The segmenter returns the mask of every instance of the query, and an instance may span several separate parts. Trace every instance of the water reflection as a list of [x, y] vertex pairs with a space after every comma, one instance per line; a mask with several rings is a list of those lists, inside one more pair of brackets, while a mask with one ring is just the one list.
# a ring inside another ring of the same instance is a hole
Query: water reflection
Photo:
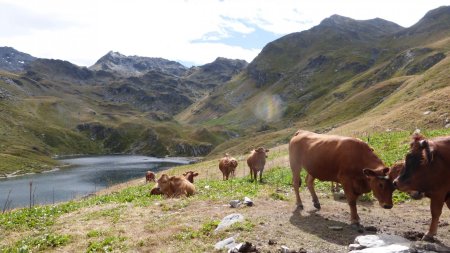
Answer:
[[10, 192], [8, 207], [11, 208], [28, 206], [30, 202], [30, 180], [32, 183], [32, 194], [35, 204], [50, 204], [68, 200], [85, 195], [118, 183], [121, 183], [132, 179], [144, 177], [146, 170], [160, 171], [176, 165], [189, 163], [189, 159], [179, 158], [157, 158], [142, 156], [119, 155], [121, 156], [109, 156], [81, 157], [61, 160], [62, 163], [71, 164], [70, 168], [37, 174], [28, 175], [12, 178], [0, 179], [0, 204], [2, 209], [8, 198], [8, 193]]

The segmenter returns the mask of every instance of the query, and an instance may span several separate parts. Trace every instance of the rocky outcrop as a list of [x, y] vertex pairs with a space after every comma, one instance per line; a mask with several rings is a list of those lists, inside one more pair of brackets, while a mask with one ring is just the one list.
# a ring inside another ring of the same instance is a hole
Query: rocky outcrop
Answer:
[[93, 65], [89, 69], [96, 71], [107, 71], [115, 73], [120, 75], [127, 76], [139, 76], [144, 74], [149, 71], [153, 70], [177, 76], [183, 75], [187, 70], [187, 68], [181, 64], [177, 62], [168, 60], [161, 58], [146, 57], [136, 56], [126, 56], [117, 52], [111, 51], [102, 57]]
[[200, 156], [204, 156], [211, 152], [212, 148], [213, 150], [213, 145], [208, 143], [196, 144], [192, 144], [185, 142], [179, 142], [181, 143], [177, 143], [173, 146], [174, 154], [174, 155], [187, 156], [193, 156], [197, 157]]
[[23, 71], [25, 66], [36, 59], [36, 58], [28, 54], [20, 52], [10, 47], [0, 47], [0, 70], [4, 70], [8, 71], [17, 72]]

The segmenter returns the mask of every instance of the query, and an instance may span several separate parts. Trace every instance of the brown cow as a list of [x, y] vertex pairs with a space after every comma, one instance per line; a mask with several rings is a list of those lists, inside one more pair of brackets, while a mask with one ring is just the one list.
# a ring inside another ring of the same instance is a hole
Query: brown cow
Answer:
[[152, 171], [151, 171], [147, 171], [146, 174], [146, 183], [149, 182], [153, 181], [154, 183], [156, 178], [155, 172], [154, 174]]
[[228, 180], [230, 173], [233, 178], [234, 176], [236, 167], [238, 166], [238, 163], [236, 159], [230, 156], [228, 155], [230, 154], [225, 154], [225, 157], [221, 158], [219, 161], [219, 168], [223, 175], [223, 180]]
[[420, 134], [416, 133], [413, 136], [413, 140], [410, 145], [410, 149], [405, 158], [405, 165], [399, 176], [395, 179], [394, 184], [400, 191], [416, 191], [423, 192], [426, 197], [430, 198], [431, 222], [429, 230], [423, 237], [424, 240], [432, 240], [437, 233], [438, 224], [444, 203], [450, 208], [450, 136], [446, 137], [441, 137], [428, 140]]
[[191, 183], [194, 183], [194, 177], [198, 176], [199, 174], [193, 171], [188, 171], [184, 173], [183, 172], [183, 176]]
[[247, 165], [249, 166], [250, 170], [250, 178], [256, 180], [257, 180], [257, 175], [259, 171], [260, 173], [260, 182], [262, 182], [262, 175], [264, 168], [267, 156], [266, 152], [269, 152], [269, 150], [262, 147], [260, 147], [252, 151], [247, 159]]
[[172, 197], [189, 196], [194, 194], [195, 192], [195, 186], [191, 183], [185, 178], [180, 176], [173, 176], [169, 177], [167, 174], [163, 174], [157, 181], [159, 187], [161, 192], [167, 197]]
[[303, 210], [303, 205], [299, 193], [299, 188], [301, 184], [300, 173], [301, 169], [305, 168], [308, 173], [306, 180], [307, 185], [313, 199], [314, 208], [320, 209], [320, 204], [314, 189], [314, 180], [338, 182], [342, 185], [351, 213], [351, 224], [359, 226], [360, 219], [357, 213], [356, 202], [359, 196], [372, 190], [382, 207], [388, 209], [392, 208], [392, 194], [394, 190], [393, 184], [388, 177], [389, 170], [366, 143], [356, 138], [346, 137], [331, 135], [325, 135], [299, 130], [295, 134], [291, 139], [289, 145], [289, 152], [290, 164], [293, 175], [293, 184], [298, 208]]

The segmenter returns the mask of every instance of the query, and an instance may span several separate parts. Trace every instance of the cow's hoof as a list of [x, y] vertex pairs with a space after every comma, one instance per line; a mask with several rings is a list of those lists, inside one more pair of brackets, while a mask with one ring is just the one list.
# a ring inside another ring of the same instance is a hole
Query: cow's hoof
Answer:
[[297, 204], [296, 209], [297, 210], [303, 210], [304, 208], [302, 204]]
[[424, 241], [431, 242], [435, 242], [434, 236], [433, 235], [425, 234], [422, 239]]
[[320, 210], [321, 208], [321, 206], [319, 202], [314, 202], [313, 204], [316, 209]]
[[364, 231], [364, 227], [359, 223], [352, 223], [351, 226], [351, 228], [355, 230], [360, 233], [363, 233]]

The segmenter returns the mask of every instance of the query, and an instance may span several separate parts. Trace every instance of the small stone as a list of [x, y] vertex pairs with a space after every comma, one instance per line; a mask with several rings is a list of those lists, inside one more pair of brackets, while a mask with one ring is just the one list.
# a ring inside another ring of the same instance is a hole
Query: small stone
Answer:
[[343, 230], [343, 227], [341, 226], [329, 226], [328, 228], [331, 230], [335, 231], [339, 231]]
[[230, 203], [229, 203], [232, 208], [237, 208], [239, 207], [241, 203], [240, 200], [231, 200]]
[[243, 200], [244, 205], [251, 206], [253, 206], [253, 203], [251, 199], [247, 197], [244, 197], [244, 202]]
[[422, 114], [424, 115], [428, 115], [432, 112], [430, 111], [426, 111]]
[[358, 250], [359, 250], [366, 248], [362, 245], [358, 244], [350, 244], [349, 247], [349, 251]]
[[235, 247], [237, 245], [234, 237], [230, 237], [216, 243], [214, 247], [217, 251], [218, 250], [225, 248], [231, 249]]
[[450, 128], [450, 124], [446, 124], [445, 127], [446, 128]]
[[268, 243], [269, 245], [273, 245], [277, 244], [277, 241], [275, 240], [269, 239]]
[[377, 232], [378, 231], [377, 227], [373, 226], [366, 226], [365, 229], [366, 231], [371, 232]]
[[303, 248], [300, 248], [298, 251], [298, 253], [307, 253], [307, 250]]
[[290, 249], [289, 248], [285, 246], [281, 246], [281, 253], [290, 253]]

